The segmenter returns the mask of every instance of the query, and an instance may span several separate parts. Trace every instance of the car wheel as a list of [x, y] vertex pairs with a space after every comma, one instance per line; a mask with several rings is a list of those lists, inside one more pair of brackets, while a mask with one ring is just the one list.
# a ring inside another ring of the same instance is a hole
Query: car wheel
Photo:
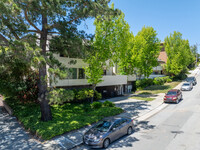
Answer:
[[127, 130], [127, 135], [130, 135], [133, 131], [132, 127], [129, 127]]
[[110, 142], [111, 141], [107, 138], [108, 139], [105, 139], [103, 143], [103, 147], [106, 148], [109, 146]]

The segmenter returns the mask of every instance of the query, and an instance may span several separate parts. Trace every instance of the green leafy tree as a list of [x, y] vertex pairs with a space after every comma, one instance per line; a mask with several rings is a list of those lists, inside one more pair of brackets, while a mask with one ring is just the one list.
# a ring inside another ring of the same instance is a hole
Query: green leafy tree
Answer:
[[[198, 52], [197, 45], [192, 45], [194, 46], [190, 46], [191, 51], [195, 60], [193, 60], [197, 63], [199, 60], [199, 56]], [[190, 65], [191, 67], [192, 65], [193, 64]], [[196, 63], [192, 63], [194, 64]]]
[[189, 41], [187, 40], [182, 39], [182, 34], [179, 32], [173, 31], [175, 32], [168, 37], [168, 35], [165, 39], [165, 44], [164, 42], [166, 52], [168, 57], [167, 62], [165, 68], [168, 73], [172, 76], [174, 76], [178, 75], [187, 71], [187, 67], [194, 61], [194, 56], [191, 51], [189, 44]]
[[[28, 42], [29, 44], [34, 42], [33, 38], [38, 40], [38, 46], [40, 49], [40, 55], [36, 60], [38, 61], [39, 75], [39, 80], [38, 84], [39, 92], [38, 98], [40, 102], [41, 114], [41, 118], [44, 122], [52, 119], [51, 109], [47, 97], [48, 88], [47, 81], [48, 83], [47, 70], [48, 56], [47, 47], [48, 35], [54, 34], [61, 35], [65, 32], [65, 28], [68, 32], [70, 30], [72, 31], [77, 29], [77, 25], [79, 25], [82, 20], [100, 15], [105, 16], [114, 15], [120, 11], [114, 10], [109, 8], [108, 4], [111, 0], [87, 0], [89, 1], [81, 0], [68, 0], [70, 1], [62, 0], [53, 1], [51, 0], [0, 0], [0, 19], [1, 17], [0, 26], [0, 37], [2, 41], [1, 44], [6, 45], [10, 47], [14, 44], [13, 41]], [[15, 45], [16, 53], [21, 51], [19, 47]], [[66, 40], [72, 38], [69, 36], [65, 36]], [[73, 45], [73, 40], [68, 44]], [[36, 34], [39, 36], [34, 36]], [[73, 47], [72, 45], [68, 47]], [[75, 32], [69, 32], [74, 33]], [[17, 67], [20, 68], [20, 66]]]
[[[103, 68], [103, 67], [108, 68], [114, 66], [114, 64], [118, 64], [120, 73], [125, 74], [133, 74], [132, 68], [134, 68], [135, 67], [131, 67], [130, 58], [131, 57], [129, 49], [129, 43], [133, 36], [130, 32], [130, 28], [128, 24], [124, 19], [125, 15], [122, 13], [120, 15], [114, 16], [110, 16], [107, 20], [103, 20], [100, 16], [97, 17], [94, 23], [96, 27], [94, 40], [91, 44], [92, 49], [88, 54], [85, 60], [89, 65], [88, 67], [85, 67], [85, 72], [88, 78], [88, 82], [92, 84], [93, 88], [94, 91], [95, 89], [97, 84], [101, 82], [102, 82]], [[111, 7], [114, 11], [114, 4], [113, 3]]]
[[134, 40], [134, 45], [132, 49], [132, 57], [136, 62], [137, 71], [139, 75], [143, 75], [142, 74], [146, 77], [150, 77], [149, 76], [153, 71], [153, 67], [156, 67], [158, 64], [157, 60], [160, 50], [160, 42], [158, 38], [157, 39], [157, 34], [155, 30], [151, 27], [143, 27], [141, 31], [139, 31]]
[[[96, 85], [101, 82], [103, 81], [102, 78], [103, 73], [103, 69], [104, 61], [103, 63], [101, 59], [99, 59], [99, 53], [95, 53], [94, 55], [89, 57], [89, 58], [85, 60], [89, 65], [88, 66], [84, 68], [86, 76], [88, 79], [87, 78], [88, 83], [92, 84], [92, 88], [94, 92], [96, 89]], [[94, 95], [91, 100], [91, 103], [93, 103]]]

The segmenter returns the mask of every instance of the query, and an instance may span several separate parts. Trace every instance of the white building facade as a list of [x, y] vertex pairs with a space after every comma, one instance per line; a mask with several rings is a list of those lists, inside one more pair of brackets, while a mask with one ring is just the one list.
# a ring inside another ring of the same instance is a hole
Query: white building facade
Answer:
[[[135, 75], [130, 76], [124, 75], [117, 75], [117, 67], [111, 67], [111, 68], [104, 70], [104, 74], [102, 78], [103, 81], [97, 85], [97, 88], [96, 88], [98, 92], [102, 93], [103, 97], [111, 97], [119, 95], [123, 95], [125, 93], [130, 93], [133, 89], [136, 79]], [[54, 57], [67, 67], [70, 71], [70, 73], [66, 79], [57, 79], [57, 83], [53, 83], [50, 86], [60, 87], [68, 89], [79, 88], [88, 88], [92, 86], [87, 82], [87, 81], [86, 77], [84, 73], [84, 67], [89, 66], [82, 59], [63, 57], [59, 55], [54, 55]]]

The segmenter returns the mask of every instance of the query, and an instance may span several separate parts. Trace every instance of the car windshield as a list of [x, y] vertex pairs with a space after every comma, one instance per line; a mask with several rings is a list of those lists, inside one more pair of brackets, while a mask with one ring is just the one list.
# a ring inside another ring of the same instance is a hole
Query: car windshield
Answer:
[[95, 127], [94, 125], [93, 129], [96, 129], [102, 132], [104, 132], [108, 131], [108, 130], [110, 127], [112, 123], [109, 121], [101, 121], [103, 122], [99, 122]]
[[178, 93], [175, 91], [168, 91], [167, 95], [176, 95]]
[[189, 86], [191, 84], [187, 83], [184, 83], [183, 86]]

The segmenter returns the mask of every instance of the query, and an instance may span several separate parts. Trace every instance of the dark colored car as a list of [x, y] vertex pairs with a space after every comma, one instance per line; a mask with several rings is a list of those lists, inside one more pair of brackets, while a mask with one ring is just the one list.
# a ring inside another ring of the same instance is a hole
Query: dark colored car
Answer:
[[173, 90], [169, 90], [164, 97], [164, 102], [171, 102], [178, 103], [182, 98], [182, 92], [178, 89], [171, 89]]
[[105, 120], [101, 121], [95, 125], [86, 132], [83, 137], [83, 143], [92, 148], [107, 148], [111, 142], [115, 141], [116, 140], [122, 136], [128, 134], [126, 135], [130, 135], [132, 133], [134, 125], [133, 124], [133, 120], [129, 118], [112, 118], [114, 119]]
[[197, 83], [196, 78], [192, 76], [193, 77], [190, 77], [186, 78], [186, 81], [192, 83], [194, 85], [198, 84]]

